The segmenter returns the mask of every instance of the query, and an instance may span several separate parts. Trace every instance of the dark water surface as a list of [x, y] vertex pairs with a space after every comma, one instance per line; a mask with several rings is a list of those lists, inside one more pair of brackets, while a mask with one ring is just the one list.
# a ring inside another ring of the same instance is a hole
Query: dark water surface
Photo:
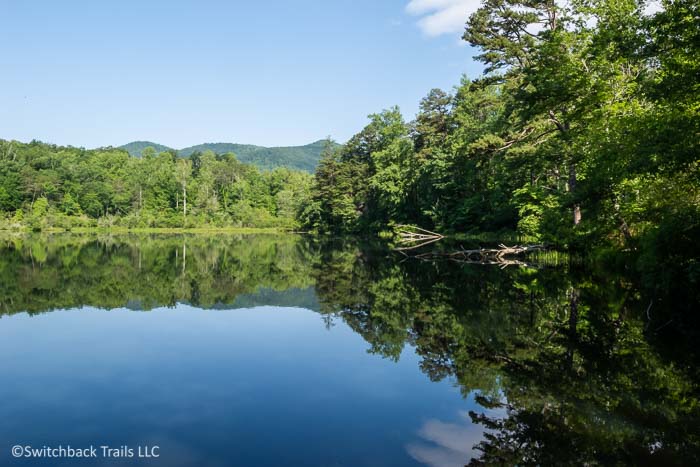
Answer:
[[[409, 259], [383, 248], [366, 246], [351, 240], [324, 242], [294, 235], [140, 236], [85, 236], [63, 235], [0, 238], [0, 465], [345, 465], [349, 466], [502, 464], [621, 464], [690, 465], [698, 463], [698, 404], [695, 366], [659, 338], [664, 322], [653, 322], [646, 297], [626, 278], [573, 267], [550, 256], [529, 258], [530, 267], [501, 267]], [[12, 446], [96, 448], [97, 459], [12, 458]], [[134, 457], [105, 458], [101, 446], [132, 448]], [[158, 458], [137, 457], [147, 452]]]

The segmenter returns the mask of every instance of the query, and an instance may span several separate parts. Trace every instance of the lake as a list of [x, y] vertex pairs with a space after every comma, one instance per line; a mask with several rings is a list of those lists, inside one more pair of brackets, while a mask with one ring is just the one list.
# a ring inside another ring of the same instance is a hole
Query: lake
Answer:
[[[534, 255], [522, 265], [482, 265], [438, 259], [427, 261], [404, 256], [384, 246], [351, 239], [322, 240], [296, 235], [52, 235], [0, 236], [0, 465], [163, 465], [456, 466], [468, 464], [697, 464], [699, 440], [697, 370], [692, 356], [663, 339], [666, 317], [629, 278], [593, 268], [561, 255]], [[96, 457], [82, 459], [13, 457], [12, 448], [95, 448]]]

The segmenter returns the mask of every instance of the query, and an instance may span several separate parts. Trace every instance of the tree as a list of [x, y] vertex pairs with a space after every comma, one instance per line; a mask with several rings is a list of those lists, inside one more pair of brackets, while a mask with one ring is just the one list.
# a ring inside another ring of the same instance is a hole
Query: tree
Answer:
[[66, 193], [63, 198], [61, 207], [63, 212], [69, 216], [74, 215], [80, 215], [82, 212], [79, 204], [73, 197], [70, 193]]
[[568, 169], [567, 187], [572, 199], [573, 224], [578, 225], [581, 220], [581, 207], [577, 197], [577, 164], [580, 157], [573, 153], [572, 121], [579, 111], [576, 101], [582, 97], [582, 88], [579, 77], [585, 76], [585, 54], [582, 61], [577, 55], [585, 53], [584, 43], [587, 36], [580, 31], [571, 31], [576, 25], [570, 11], [557, 5], [554, 0], [535, 2], [519, 0], [488, 0], [469, 19], [464, 38], [473, 46], [480, 48], [482, 53], [476, 58], [487, 65], [485, 83], [503, 83], [505, 89], [513, 93], [514, 101], [509, 109], [514, 115], [518, 133], [513, 142], [528, 141], [538, 143], [542, 138], [557, 132], [560, 142], [556, 150]]
[[46, 197], [39, 197], [34, 203], [32, 207], [32, 215], [35, 219], [39, 219], [47, 214], [49, 207], [49, 203]]
[[184, 159], [178, 159], [176, 166], [176, 178], [178, 182], [182, 188], [182, 201], [183, 217], [183, 221], [186, 225], [187, 207], [187, 186], [192, 173], [191, 161]]

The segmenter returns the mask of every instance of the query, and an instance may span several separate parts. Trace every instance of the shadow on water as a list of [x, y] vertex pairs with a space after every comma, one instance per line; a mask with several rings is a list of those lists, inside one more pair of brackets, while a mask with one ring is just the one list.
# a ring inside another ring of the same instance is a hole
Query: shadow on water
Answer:
[[[57, 235], [3, 238], [0, 244], [0, 314], [39, 313], [88, 305], [104, 309], [127, 307], [139, 311], [182, 303], [206, 309], [227, 309], [258, 305], [296, 306], [317, 312], [329, 328], [341, 320], [369, 344], [371, 354], [397, 361], [406, 347], [415, 347], [421, 371], [432, 381], [453, 380], [465, 398], [474, 397], [482, 409], [468, 414], [482, 429], [481, 442], [458, 446], [459, 430], [437, 422], [424, 426], [427, 438], [450, 433], [448, 443], [464, 463], [508, 465], [622, 464], [699, 465], [700, 438], [697, 374], [694, 353], [668, 349], [675, 327], [650, 325], [649, 299], [633, 279], [547, 252], [529, 259], [537, 267], [493, 267], [442, 261], [412, 261], [379, 245], [366, 245], [352, 239], [321, 240], [291, 235], [238, 235], [102, 236]], [[663, 306], [673, 308], [677, 304], [667, 297]], [[652, 313], [663, 317], [664, 310], [657, 306]], [[414, 445], [415, 457], [426, 454]]]

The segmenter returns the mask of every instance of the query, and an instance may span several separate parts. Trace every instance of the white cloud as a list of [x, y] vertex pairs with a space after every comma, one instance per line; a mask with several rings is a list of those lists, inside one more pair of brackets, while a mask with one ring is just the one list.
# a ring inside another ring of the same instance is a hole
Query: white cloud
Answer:
[[465, 24], [470, 15], [479, 8], [481, 4], [481, 0], [411, 0], [407, 5], [406, 10], [409, 14], [420, 17], [418, 24], [422, 31], [427, 35], [432, 37], [447, 34], [459, 34], [464, 30]]
[[655, 14], [663, 10], [663, 6], [659, 0], [651, 0], [645, 5], [644, 12], [647, 16], [650, 16]]

